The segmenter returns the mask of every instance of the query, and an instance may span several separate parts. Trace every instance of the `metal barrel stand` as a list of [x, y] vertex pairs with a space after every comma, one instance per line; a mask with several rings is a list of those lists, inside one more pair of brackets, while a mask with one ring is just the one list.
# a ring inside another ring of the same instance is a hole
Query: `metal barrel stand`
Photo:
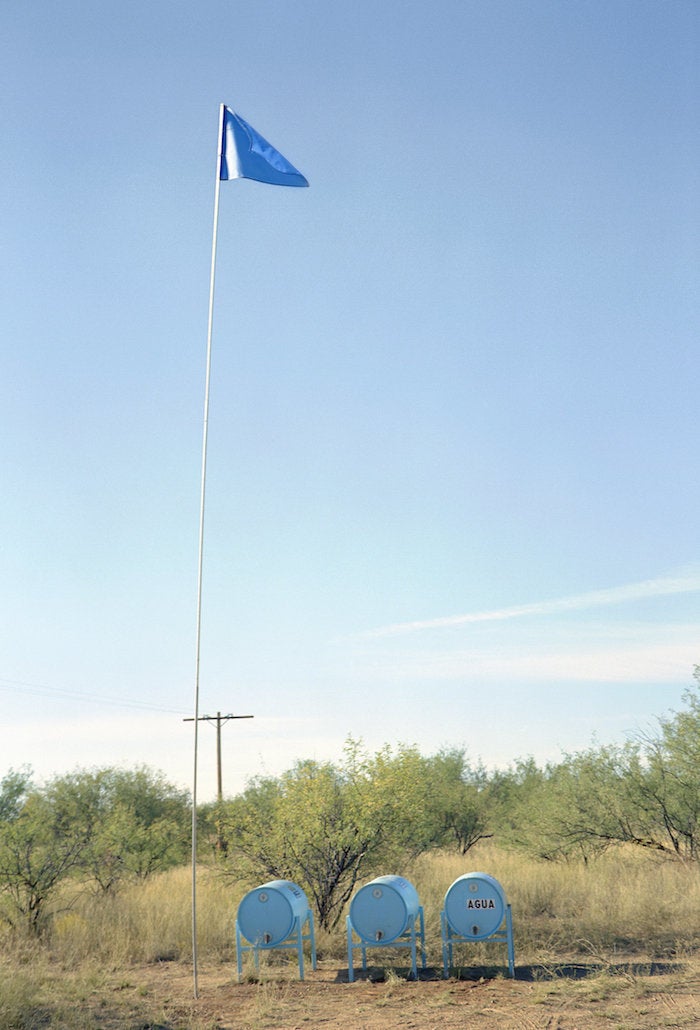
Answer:
[[[367, 948], [376, 948], [405, 947], [410, 948], [411, 960], [411, 974], [413, 979], [417, 979], [417, 950], [420, 943], [421, 961], [421, 968], [426, 969], [425, 935], [423, 906], [420, 906], [416, 914], [410, 921], [409, 927], [400, 935], [392, 940], [368, 940], [356, 931], [348, 914], [346, 920], [348, 957], [348, 982], [354, 982], [354, 975], [353, 952], [360, 948], [362, 960], [362, 969], [366, 971], [367, 967]], [[355, 932], [359, 940], [355, 942], [352, 932]]]
[[[298, 958], [299, 979], [304, 981], [304, 944], [308, 942], [310, 946], [312, 969], [316, 971], [317, 965], [313, 913], [309, 908], [304, 918], [296, 915], [291, 934], [283, 941], [276, 942], [256, 941], [244, 944], [245, 939], [241, 933], [238, 918], [235, 925], [236, 939], [237, 971], [239, 983], [242, 976], [242, 961], [244, 952], [252, 951], [254, 956], [255, 969], [259, 971], [259, 955], [260, 951], [285, 950], [296, 950]], [[307, 932], [303, 933], [306, 925]]]
[[[455, 932], [451, 926], [444, 910], [440, 912], [444, 979], [449, 977], [449, 969], [453, 967], [453, 945], [458, 944], [475, 944], [474, 938]], [[514, 978], [515, 974], [514, 951], [511, 905], [507, 903], [504, 921], [501, 926], [487, 936], [482, 937], [478, 940], [499, 943], [505, 943], [507, 947], [509, 975]]]

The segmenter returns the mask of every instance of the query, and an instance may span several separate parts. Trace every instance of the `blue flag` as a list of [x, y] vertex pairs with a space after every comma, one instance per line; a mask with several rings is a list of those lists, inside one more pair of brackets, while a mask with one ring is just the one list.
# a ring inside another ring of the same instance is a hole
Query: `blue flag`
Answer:
[[293, 186], [309, 186], [307, 179], [242, 118], [226, 106], [224, 112], [222, 148], [219, 179], [224, 180], [239, 178], [247, 178], [274, 185]]

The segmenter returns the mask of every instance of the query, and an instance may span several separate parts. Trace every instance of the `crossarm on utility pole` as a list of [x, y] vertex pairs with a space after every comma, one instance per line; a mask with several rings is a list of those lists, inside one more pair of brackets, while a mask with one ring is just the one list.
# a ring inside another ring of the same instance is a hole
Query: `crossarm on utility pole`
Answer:
[[[197, 722], [206, 721], [216, 725], [217, 733], [217, 798], [220, 805], [223, 799], [222, 782], [221, 736], [221, 725], [229, 720], [240, 719], [253, 719], [254, 715], [235, 715], [231, 714], [223, 715], [219, 711], [215, 716], [203, 715], [198, 717]], [[182, 721], [195, 721], [194, 717], [186, 717]]]

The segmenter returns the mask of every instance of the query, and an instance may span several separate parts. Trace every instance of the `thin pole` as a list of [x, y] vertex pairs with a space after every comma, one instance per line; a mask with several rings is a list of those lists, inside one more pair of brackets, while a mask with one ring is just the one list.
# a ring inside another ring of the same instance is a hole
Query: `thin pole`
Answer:
[[194, 999], [198, 998], [197, 900], [196, 891], [197, 837], [197, 786], [200, 667], [204, 524], [210, 381], [217, 236], [224, 113], [224, 103], [220, 107], [219, 117], [211, 262], [209, 300], [202, 447], [198, 562], [197, 589], [196, 626], [195, 686], [194, 693], [194, 751], [192, 805], [192, 942]]

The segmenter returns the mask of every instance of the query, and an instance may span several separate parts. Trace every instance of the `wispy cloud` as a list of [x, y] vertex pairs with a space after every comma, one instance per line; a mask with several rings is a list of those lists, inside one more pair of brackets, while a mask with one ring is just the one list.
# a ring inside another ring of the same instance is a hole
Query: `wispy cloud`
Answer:
[[362, 634], [363, 638], [380, 638], [476, 623], [501, 621], [526, 617], [544, 616], [572, 611], [596, 608], [657, 597], [696, 592], [700, 591], [700, 568], [695, 566], [682, 573], [552, 600], [535, 602], [516, 606], [408, 622], [381, 627]]
[[392, 649], [375, 656], [365, 655], [365, 676], [371, 683], [378, 679], [385, 683], [445, 683], [456, 680], [462, 684], [508, 684], [512, 687], [535, 684], [540, 686], [582, 683], [689, 683], [691, 672], [698, 659], [698, 634], [696, 626], [657, 626], [639, 625], [634, 633], [622, 631], [619, 641], [608, 641], [602, 627], [598, 638], [594, 629], [582, 635], [575, 631], [556, 640], [506, 641], [498, 648], [478, 647], [452, 650]]

